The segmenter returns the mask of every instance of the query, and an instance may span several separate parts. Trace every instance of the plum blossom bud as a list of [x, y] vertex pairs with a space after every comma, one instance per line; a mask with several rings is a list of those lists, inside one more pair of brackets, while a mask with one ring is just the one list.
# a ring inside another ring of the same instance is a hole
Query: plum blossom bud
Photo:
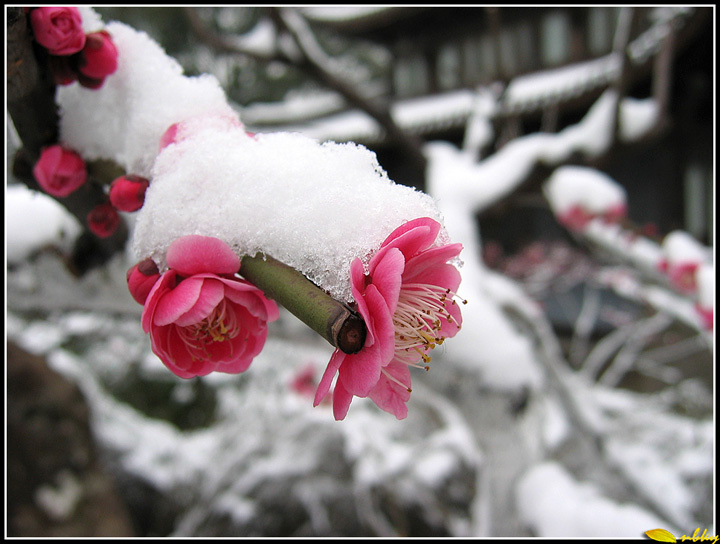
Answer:
[[48, 50], [51, 55], [71, 55], [82, 50], [85, 44], [86, 38], [82, 26], [82, 18], [78, 9], [74, 7], [62, 6], [58, 7], [39, 7], [32, 10], [30, 14], [31, 23], [36, 41]]
[[89, 229], [97, 236], [101, 238], [106, 238], [112, 235], [116, 230], [120, 221], [120, 217], [116, 209], [109, 203], [102, 203], [93, 208], [87, 216], [87, 221]]
[[117, 210], [128, 212], [132, 212], [141, 208], [144, 202], [145, 193], [149, 185], [149, 180], [140, 176], [130, 175], [125, 175], [114, 180], [111, 185], [109, 193], [110, 202]]
[[82, 52], [81, 59], [79, 63], [79, 73], [91, 80], [98, 80], [102, 81], [106, 77], [116, 71], [118, 63], [117, 59], [118, 52], [109, 34], [105, 31], [89, 33], [86, 37], [86, 42]]
[[136, 264], [127, 271], [127, 276], [128, 288], [132, 296], [139, 304], [144, 305], [148, 295], [155, 284], [160, 277], [158, 267], [152, 259], [148, 258]]
[[87, 171], [83, 159], [73, 151], [56, 144], [43, 149], [40, 157], [32, 170], [35, 178], [43, 190], [54, 197], [66, 197], [84, 184], [87, 178]]

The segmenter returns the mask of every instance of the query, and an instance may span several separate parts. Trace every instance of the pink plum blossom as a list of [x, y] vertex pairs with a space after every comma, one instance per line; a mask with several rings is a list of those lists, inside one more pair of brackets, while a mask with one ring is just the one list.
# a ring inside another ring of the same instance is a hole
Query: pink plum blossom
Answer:
[[181, 142], [193, 134], [196, 130], [212, 126], [220, 131], [237, 128], [241, 128], [243, 124], [237, 117], [226, 115], [212, 115], [206, 115], [196, 116], [173, 124], [168, 127], [160, 138], [159, 147], [159, 151], [172, 144]]
[[152, 288], [160, 277], [159, 269], [154, 261], [150, 257], [136, 264], [127, 271], [127, 276], [128, 288], [132, 296], [139, 304], [144, 305], [148, 295]]
[[706, 330], [712, 331], [714, 327], [714, 311], [712, 307], [707, 307], [703, 306], [699, 303], [695, 303], [695, 308], [702, 327]]
[[34, 176], [41, 188], [50, 195], [57, 197], [66, 197], [84, 184], [87, 179], [87, 170], [82, 157], [73, 151], [56, 144], [43, 149], [40, 157], [34, 166], [33, 171]]
[[356, 354], [347, 354], [337, 349], [333, 354], [317, 389], [314, 404], [318, 405], [328, 393], [334, 376], [338, 375], [333, 394], [333, 411], [337, 421], [345, 418], [353, 396], [368, 397], [382, 409], [403, 420], [407, 415], [407, 404], [411, 390], [410, 367], [426, 368], [430, 360], [428, 352], [459, 331], [462, 321], [460, 309], [454, 298], [461, 279], [458, 270], [448, 261], [458, 256], [462, 248], [461, 244], [436, 245], [436, 240], [442, 225], [427, 217], [409, 221], [391, 233], [371, 259], [366, 273], [360, 259], [356, 257], [351, 264], [351, 285], [358, 311], [365, 321], [367, 328], [367, 337], [362, 350]]
[[619, 223], [626, 217], [627, 209], [624, 204], [617, 204], [609, 207], [605, 210], [601, 212], [592, 211], [581, 204], [574, 204], [558, 214], [557, 218], [560, 223], [570, 230], [578, 232], [584, 230], [590, 222], [595, 219], [599, 219], [607, 224]]
[[109, 202], [99, 204], [92, 209], [87, 216], [87, 221], [89, 229], [97, 236], [101, 238], [106, 238], [112, 235], [117, 229], [120, 222], [120, 218], [118, 212]]
[[33, 9], [30, 13], [30, 19], [36, 41], [48, 50], [51, 55], [71, 55], [82, 50], [85, 44], [86, 37], [82, 27], [82, 16], [76, 7], [62, 6], [58, 7], [40, 7]]
[[109, 75], [116, 71], [118, 63], [118, 52], [109, 34], [105, 31], [99, 31], [87, 35], [78, 69], [80, 73], [88, 78], [96, 80], [102, 80]]
[[216, 238], [189, 234], [177, 239], [169, 247], [166, 258], [169, 269], [155, 283], [146, 298], [142, 318], [143, 330], [150, 335], [153, 351], [173, 373], [183, 378], [207, 375], [211, 372], [239, 373], [245, 371], [264, 345], [267, 334], [267, 323], [279, 317], [278, 307], [253, 285], [235, 276], [240, 268], [240, 261], [228, 245]]
[[132, 212], [141, 208], [144, 202], [145, 193], [149, 185], [149, 180], [140, 176], [130, 175], [125, 175], [117, 178], [113, 181], [110, 187], [109, 194], [110, 201], [115, 208], [121, 211]]

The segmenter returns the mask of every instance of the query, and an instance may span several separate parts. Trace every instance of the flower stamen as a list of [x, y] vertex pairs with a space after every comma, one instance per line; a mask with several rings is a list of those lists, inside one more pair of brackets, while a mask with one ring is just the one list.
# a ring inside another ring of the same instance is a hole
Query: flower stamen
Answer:
[[431, 359], [427, 352], [442, 344], [446, 338], [441, 334], [443, 327], [443, 322], [455, 325], [459, 330], [460, 325], [447, 307], [448, 304], [456, 304], [455, 298], [457, 295], [449, 289], [429, 284], [408, 283], [402, 285], [393, 319], [395, 327], [395, 357], [409, 366], [429, 369], [424, 363], [429, 363]]
[[[213, 310], [209, 315], [197, 323], [186, 327], [181, 327], [178, 329], [180, 337], [186, 345], [191, 355], [194, 360], [208, 358], [207, 346], [214, 342], [223, 342], [234, 339], [240, 331], [235, 313], [227, 309], [227, 302], [224, 298]], [[199, 351], [202, 355], [197, 357], [195, 355], [195, 351]]]

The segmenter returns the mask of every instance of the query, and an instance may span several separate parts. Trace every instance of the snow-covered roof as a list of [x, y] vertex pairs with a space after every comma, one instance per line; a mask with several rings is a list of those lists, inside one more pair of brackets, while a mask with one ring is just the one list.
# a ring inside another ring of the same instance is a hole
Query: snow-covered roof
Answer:
[[[242, 114], [245, 123], [259, 131], [299, 131], [317, 138], [338, 141], [353, 141], [371, 144], [381, 142], [384, 138], [382, 129], [370, 116], [358, 110], [338, 112], [337, 95], [328, 94], [326, 98], [318, 98], [317, 93], [303, 100], [297, 96], [291, 101], [272, 104], [257, 104], [246, 107]], [[601, 57], [553, 69], [521, 75], [509, 82], [491, 117], [532, 113], [604, 90], [618, 78], [621, 70], [621, 58], [616, 52]], [[473, 114], [476, 90], [462, 89], [445, 93], [396, 101], [390, 108], [396, 123], [404, 130], [419, 135], [433, 134], [443, 130], [463, 127]], [[668, 8], [657, 16], [654, 25], [634, 39], [629, 47], [630, 62], [638, 66], [645, 63], [657, 52], [672, 24], [677, 28], [683, 25], [694, 10], [683, 6], [674, 9]], [[319, 8], [304, 8], [314, 17], [345, 17], [369, 15], [377, 10], [377, 6], [360, 6], [357, 11], [337, 7]], [[312, 101], [313, 111], [306, 108], [302, 100]], [[298, 111], [306, 111], [306, 120], [301, 120]], [[325, 102], [327, 108], [318, 108], [318, 103]], [[286, 120], [285, 124], [277, 125], [282, 119]]]

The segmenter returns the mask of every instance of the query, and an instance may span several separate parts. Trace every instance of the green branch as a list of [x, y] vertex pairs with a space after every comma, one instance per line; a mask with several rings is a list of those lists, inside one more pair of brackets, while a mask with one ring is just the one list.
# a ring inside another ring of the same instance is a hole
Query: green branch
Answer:
[[345, 353], [351, 354], [359, 352], [363, 347], [366, 336], [366, 326], [363, 319], [355, 312], [342, 303], [333, 298], [298, 271], [268, 256], [258, 255], [252, 257], [246, 256], [241, 259], [240, 274], [248, 281], [263, 291], [267, 296], [280, 304], [328, 341], [332, 345]]

